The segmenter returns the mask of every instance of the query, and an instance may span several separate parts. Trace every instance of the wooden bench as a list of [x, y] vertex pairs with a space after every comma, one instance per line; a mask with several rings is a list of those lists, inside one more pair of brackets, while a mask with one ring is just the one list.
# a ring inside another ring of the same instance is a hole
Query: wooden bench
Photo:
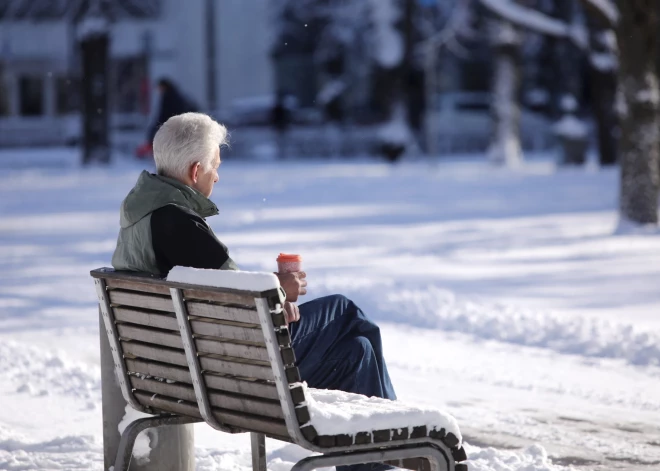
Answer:
[[137, 410], [154, 416], [132, 422], [123, 432], [113, 471], [124, 471], [128, 469], [136, 436], [142, 430], [151, 427], [204, 421], [213, 428], [228, 433], [251, 432], [253, 470], [266, 471], [265, 436], [288, 442], [321, 454], [303, 459], [294, 466], [294, 471], [369, 462], [385, 462], [410, 469], [467, 470], [465, 451], [454, 434], [413, 424], [407, 429], [403, 428], [361, 432], [356, 434], [320, 435], [311, 423], [305, 395], [281, 306], [283, 301], [281, 291], [275, 288], [260, 292], [178, 283], [102, 268], [90, 272], [95, 282], [103, 323], [112, 351], [116, 375], [125, 401]]

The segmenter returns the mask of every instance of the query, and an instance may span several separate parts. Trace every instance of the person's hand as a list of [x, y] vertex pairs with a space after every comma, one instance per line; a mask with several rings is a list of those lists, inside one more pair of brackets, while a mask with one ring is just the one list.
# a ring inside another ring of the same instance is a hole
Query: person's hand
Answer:
[[275, 273], [278, 278], [280, 283], [286, 294], [286, 301], [293, 302], [297, 301], [298, 297], [307, 294], [307, 288], [306, 273], [302, 271], [301, 272], [281, 273]]
[[297, 305], [290, 302], [286, 301], [284, 305], [284, 309], [285, 319], [287, 325], [293, 322], [297, 322], [300, 318], [299, 310]]

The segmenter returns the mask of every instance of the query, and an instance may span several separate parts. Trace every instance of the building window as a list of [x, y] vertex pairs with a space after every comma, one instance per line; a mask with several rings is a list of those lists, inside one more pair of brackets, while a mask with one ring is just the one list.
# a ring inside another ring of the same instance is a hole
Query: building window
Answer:
[[44, 81], [42, 77], [34, 77], [24, 76], [19, 79], [19, 108], [21, 116], [40, 116], [44, 114]]
[[111, 90], [113, 106], [114, 111], [120, 113], [130, 113], [145, 112], [145, 103], [146, 95], [145, 82], [147, 80], [147, 66], [146, 57], [142, 56], [133, 56], [135, 57], [118, 58], [113, 61], [113, 80], [111, 86]]
[[56, 113], [60, 115], [79, 112], [81, 108], [80, 103], [80, 95], [81, 81], [77, 78], [64, 76], [56, 77], [55, 85], [56, 101]]

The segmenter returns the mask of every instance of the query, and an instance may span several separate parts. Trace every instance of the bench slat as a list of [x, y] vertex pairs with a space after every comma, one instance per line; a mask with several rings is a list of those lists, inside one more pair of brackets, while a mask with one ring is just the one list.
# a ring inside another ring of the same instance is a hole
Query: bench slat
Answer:
[[211, 388], [251, 396], [274, 400], [279, 400], [278, 392], [274, 383], [266, 383], [259, 381], [251, 381], [205, 373], [203, 376], [208, 387]]
[[262, 361], [269, 361], [268, 353], [266, 349], [261, 347], [229, 342], [219, 342], [214, 340], [203, 338], [195, 338], [195, 342], [198, 352], [205, 353], [210, 353], [224, 356], [245, 358], [246, 359]]
[[260, 320], [256, 310], [240, 308], [200, 302], [193, 302], [187, 301], [186, 305], [189, 315], [194, 316], [205, 317], [222, 320], [241, 322], [260, 325]]
[[249, 307], [254, 308], [256, 305], [253, 297], [249, 295], [244, 295], [231, 293], [215, 292], [193, 289], [183, 289], [182, 292], [184, 300], [191, 300], [191, 299], [204, 301], [208, 301], [232, 305], [239, 307]]
[[[196, 318], [192, 318], [191, 326], [193, 323], [197, 327], [198, 333], [193, 329], [194, 333], [210, 336], [215, 336], [226, 339], [247, 341], [255, 343], [262, 343], [259, 338], [263, 339], [263, 335], [258, 325], [223, 320], [195, 321]], [[156, 311], [147, 311], [134, 308], [114, 307], [115, 317], [117, 321], [173, 331], [178, 335], [179, 327], [175, 315], [168, 313]], [[209, 329], [210, 323], [216, 324], [215, 328]], [[208, 353], [212, 353], [225, 354], [218, 351], [213, 350]], [[247, 328], [247, 332], [243, 331]]]
[[202, 418], [197, 405], [198, 404], [185, 401], [180, 402], [175, 399], [168, 399], [163, 396], [154, 395], [153, 393], [135, 390], [134, 395], [139, 402], [146, 407], [155, 408], [165, 412], [170, 412], [191, 417]]
[[133, 341], [122, 341], [121, 344], [125, 355], [167, 363], [179, 366], [187, 367], [188, 366], [185, 353], [181, 350], [163, 347], [155, 347], [151, 345]]
[[[203, 376], [205, 380], [207, 387], [214, 389], [250, 396], [260, 397], [266, 399], [279, 400], [279, 398], [276, 387], [274, 383], [267, 383], [217, 375], [209, 373], [204, 373]], [[192, 379], [187, 367], [183, 368], [172, 365], [162, 364], [136, 359], [127, 358], [126, 361], [128, 371], [135, 373], [168, 379], [181, 382], [192, 384]]]
[[213, 322], [209, 322], [191, 319], [190, 323], [193, 335], [203, 335], [207, 337], [215, 337], [223, 339], [240, 340], [265, 345], [265, 341], [263, 333], [260, 328], [252, 328], [240, 327], [233, 325], [229, 325]]
[[108, 291], [110, 301], [113, 306], [120, 305], [128, 307], [135, 307], [167, 312], [174, 312], [174, 307], [171, 298], [153, 294], [146, 294], [116, 289]]
[[[288, 437], [288, 432], [285, 423], [280, 420], [253, 417], [249, 417], [222, 409], [218, 409], [214, 407], [214, 415], [220, 422], [247, 431], [259, 432], [278, 437]], [[198, 418], [201, 417], [198, 407], [194, 404], [185, 401], [179, 402], [175, 399], [138, 390], [134, 392], [136, 398], [145, 406], [159, 409], [164, 411], [177, 413]]]
[[136, 340], [157, 345], [183, 349], [183, 344], [180, 335], [177, 333], [145, 328], [128, 324], [117, 324], [118, 331], [121, 338], [129, 340]]
[[125, 360], [128, 372], [134, 373], [173, 380], [176, 381], [192, 384], [192, 378], [187, 367], [184, 368], [171, 365], [158, 363], [137, 359], [126, 358]]
[[[270, 401], [253, 397], [238, 395], [209, 389], [209, 397], [211, 405], [220, 408], [250, 413], [251, 414], [270, 418], [283, 419], [284, 417], [279, 401]], [[197, 401], [193, 386], [181, 383], [170, 383], [147, 379], [142, 379], [135, 376], [131, 376], [131, 383], [133, 388], [188, 401], [195, 403]]]
[[159, 294], [169, 296], [170, 294], [170, 289], [169, 287], [157, 284], [146, 283], [142, 283], [138, 281], [117, 279], [115, 278], [105, 278], [106, 286], [110, 288], [115, 288], [148, 293]]
[[[191, 320], [190, 324], [193, 331], [193, 335], [198, 336], [203, 335], [205, 340], [221, 342], [227, 340], [235, 340], [241, 342], [246, 342], [255, 346], [265, 346], [263, 332], [259, 329], [248, 329], [231, 325], [220, 324], [201, 321]], [[117, 325], [120, 336], [125, 338], [138, 340], [159, 345], [164, 345], [177, 348], [183, 348], [183, 344], [177, 327], [176, 332], [168, 332], [164, 330], [157, 330], [125, 323], [119, 323]], [[131, 321], [131, 319], [125, 319]]]
[[[259, 362], [269, 362], [267, 350], [262, 347], [232, 342], [221, 342], [212, 338], [195, 338], [197, 350], [200, 354], [213, 354], [225, 357], [232, 357], [242, 361], [242, 363]], [[177, 333], [151, 329], [146, 328], [129, 324], [117, 324], [119, 334], [123, 339], [137, 341], [152, 344], [154, 349], [158, 351], [158, 347], [167, 347], [180, 349], [180, 355], [184, 355], [183, 346], [180, 335]], [[144, 357], [160, 361], [167, 361], [151, 356], [159, 353], [157, 352]], [[150, 353], [146, 346], [142, 346], [143, 353]]]
[[115, 307], [114, 310], [116, 320], [122, 322], [127, 322], [174, 331], [178, 331], [179, 329], [175, 314], [160, 312], [152, 312], [141, 310], [122, 307]]
[[231, 375], [247, 378], [252, 378], [271, 381], [274, 381], [273, 371], [271, 366], [265, 366], [248, 364], [231, 362], [226, 360], [207, 356], [200, 356], [199, 360], [201, 367], [209, 372], [220, 374]]

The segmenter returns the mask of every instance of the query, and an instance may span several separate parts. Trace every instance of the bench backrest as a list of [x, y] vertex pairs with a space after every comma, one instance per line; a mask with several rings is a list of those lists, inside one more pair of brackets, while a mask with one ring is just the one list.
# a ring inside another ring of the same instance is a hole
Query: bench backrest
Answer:
[[171, 282], [156, 278], [118, 272], [105, 268], [93, 270], [101, 312], [115, 362], [115, 368], [125, 399], [136, 409], [151, 413], [166, 412], [201, 418], [214, 427], [229, 432], [254, 431], [292, 442], [313, 441], [318, 436], [309, 423], [309, 414], [304, 404], [305, 397], [281, 306], [282, 300], [277, 289], [261, 292], [220, 288]]

